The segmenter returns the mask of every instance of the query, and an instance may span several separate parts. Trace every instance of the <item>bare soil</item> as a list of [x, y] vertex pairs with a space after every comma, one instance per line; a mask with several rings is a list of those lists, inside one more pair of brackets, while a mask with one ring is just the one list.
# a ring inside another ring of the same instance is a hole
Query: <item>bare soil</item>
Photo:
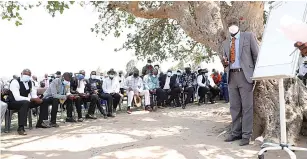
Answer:
[[[39, 129], [27, 130], [28, 136], [18, 136], [15, 130], [8, 134], [1, 133], [1, 158], [6, 159], [23, 159], [27, 158], [34, 159], [104, 159], [154, 159], [158, 158], [169, 159], [252, 159], [257, 158], [257, 152], [260, 150], [259, 145], [253, 144], [242, 147], [238, 146], [239, 142], [227, 143], [224, 142], [225, 135], [219, 135], [229, 124], [231, 120], [229, 113], [229, 104], [219, 103], [220, 104], [198, 106], [194, 105], [187, 106], [184, 110], [180, 108], [172, 108], [160, 109], [156, 112], [149, 113], [144, 111], [135, 111], [129, 115], [123, 112], [117, 114], [116, 118], [108, 119], [86, 120], [81, 123], [59, 123], [61, 128]], [[267, 152], [264, 158], [271, 159], [287, 159], [290, 157], [284, 152], [278, 151], [276, 152]], [[298, 159], [307, 159], [307, 153], [303, 152], [296, 152]], [[307, 147], [306, 138], [302, 138], [298, 146]]]

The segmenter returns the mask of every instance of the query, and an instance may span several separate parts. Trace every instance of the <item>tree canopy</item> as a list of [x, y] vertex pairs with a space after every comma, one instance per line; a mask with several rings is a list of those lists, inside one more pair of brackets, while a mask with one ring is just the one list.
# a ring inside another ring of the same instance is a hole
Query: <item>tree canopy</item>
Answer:
[[[62, 2], [58, 1], [38, 2], [25, 3], [16, 1], [6, 1], [4, 2], [0, 2], [1, 14], [2, 19], [14, 22], [16, 26], [23, 25], [23, 19], [20, 13], [21, 10], [27, 10], [36, 7], [42, 7], [53, 17], [63, 13], [73, 5], [90, 6], [94, 7], [99, 14], [97, 22], [90, 30], [103, 40], [107, 35], [112, 34], [116, 37], [123, 36], [127, 36], [127, 39], [121, 48], [115, 48], [115, 52], [123, 49], [130, 50], [134, 50], [135, 54], [138, 59], [144, 59], [150, 57], [155, 61], [162, 61], [170, 58], [177, 61], [184, 60], [191, 60], [195, 63], [199, 63], [204, 60], [208, 62], [214, 53], [211, 48], [196, 40], [191, 38], [182, 27], [179, 23], [180, 19], [175, 18], [175, 11], [178, 11], [178, 6], [177, 2], [166, 2], [148, 1], [140, 2], [136, 1], [132, 2], [109, 2], [101, 1], [79, 2]], [[194, 2], [187, 2], [180, 5], [189, 5], [183, 9], [190, 14], [188, 15], [197, 18], [194, 14], [198, 14], [196, 9], [202, 3]], [[126, 34], [122, 31], [125, 29], [133, 29], [132, 33]], [[174, 9], [174, 13], [168, 12]]]

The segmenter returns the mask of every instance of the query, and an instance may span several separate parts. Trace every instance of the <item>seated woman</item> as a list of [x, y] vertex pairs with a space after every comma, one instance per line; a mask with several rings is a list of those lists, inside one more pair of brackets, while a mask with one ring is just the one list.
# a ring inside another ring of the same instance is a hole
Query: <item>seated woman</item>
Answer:
[[[161, 93], [158, 92], [162, 90], [161, 89], [159, 86], [158, 74], [158, 70], [156, 69], [153, 70], [149, 70], [147, 75], [145, 75], [143, 80], [144, 82], [144, 88], [147, 90], [149, 90], [150, 94], [155, 94], [157, 97], [157, 99], [163, 98], [161, 97]], [[151, 98], [150, 97], [151, 108], [154, 110], [156, 110], [156, 106], [153, 105], [154, 102], [152, 101], [155, 99]]]

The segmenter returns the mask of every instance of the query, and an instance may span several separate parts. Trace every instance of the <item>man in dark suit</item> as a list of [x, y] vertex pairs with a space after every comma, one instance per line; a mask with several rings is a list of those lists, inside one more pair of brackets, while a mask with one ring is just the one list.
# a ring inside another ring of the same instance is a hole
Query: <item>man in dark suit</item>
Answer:
[[226, 69], [225, 71], [228, 77], [228, 83], [230, 106], [230, 111], [232, 118], [232, 134], [224, 141], [229, 142], [241, 139], [240, 146], [248, 145], [252, 134], [253, 124], [253, 82], [251, 78], [253, 74], [255, 65], [257, 60], [258, 54], [259, 49], [257, 41], [253, 33], [247, 32], [240, 32], [239, 27], [239, 21], [237, 18], [233, 18], [228, 21], [229, 33], [230, 36], [222, 43], [224, 51], [224, 59], [223, 64]]
[[[169, 105], [171, 104], [171, 101], [175, 99], [175, 106], [181, 107], [180, 106], [179, 95], [180, 91], [181, 93], [179, 85], [176, 82], [176, 76], [172, 76], [172, 71], [168, 69], [167, 74], [162, 75], [159, 79], [160, 84], [160, 88], [164, 91], [165, 94], [163, 99], [162, 97], [162, 105], [166, 100], [166, 104]], [[170, 98], [168, 100], [167, 98], [169, 94], [170, 96]]]

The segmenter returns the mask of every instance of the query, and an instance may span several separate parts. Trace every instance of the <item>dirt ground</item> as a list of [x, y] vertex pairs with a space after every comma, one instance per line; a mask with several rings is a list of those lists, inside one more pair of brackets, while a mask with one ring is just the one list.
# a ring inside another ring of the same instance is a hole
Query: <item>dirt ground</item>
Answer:
[[[1, 134], [1, 158], [6, 159], [42, 159], [46, 158], [55, 159], [143, 159], [153, 159], [157, 158], [168, 159], [244, 159], [257, 158], [257, 152], [260, 150], [258, 145], [251, 145], [243, 147], [238, 146], [238, 142], [228, 143], [223, 142], [225, 135], [218, 136], [230, 122], [229, 108], [228, 104], [215, 104], [202, 106], [190, 105], [184, 110], [180, 108], [170, 109], [171, 108], [160, 109], [156, 112], [150, 113], [143, 111], [135, 111], [133, 114], [119, 113], [116, 118], [108, 119], [87, 120], [82, 123], [60, 123], [60, 128], [40, 129], [36, 129], [28, 130], [28, 136], [18, 136], [14, 129], [10, 134]], [[267, 152], [265, 159], [289, 159], [288, 155], [284, 152]], [[296, 152], [298, 159], [307, 159], [307, 152]], [[307, 147], [306, 139], [302, 139], [300, 146]]]

